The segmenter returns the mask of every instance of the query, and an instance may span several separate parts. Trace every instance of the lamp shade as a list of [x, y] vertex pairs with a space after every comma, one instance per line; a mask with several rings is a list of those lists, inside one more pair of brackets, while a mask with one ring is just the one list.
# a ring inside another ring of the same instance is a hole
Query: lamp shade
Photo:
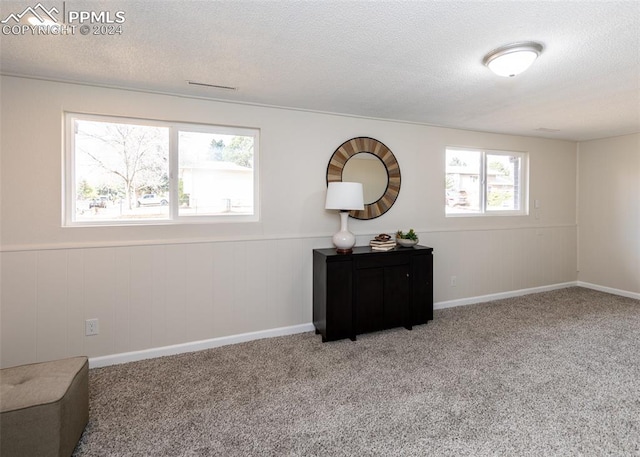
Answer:
[[325, 209], [342, 210], [364, 210], [363, 187], [362, 183], [350, 182], [330, 182], [328, 185], [326, 197]]

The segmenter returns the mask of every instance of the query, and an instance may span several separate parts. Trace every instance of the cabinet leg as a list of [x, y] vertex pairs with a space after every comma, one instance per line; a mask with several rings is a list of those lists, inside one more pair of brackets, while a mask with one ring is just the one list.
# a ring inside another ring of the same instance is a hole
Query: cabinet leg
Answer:
[[349, 337], [351, 341], [355, 341], [354, 342], [356, 341], [356, 336], [354, 335]]

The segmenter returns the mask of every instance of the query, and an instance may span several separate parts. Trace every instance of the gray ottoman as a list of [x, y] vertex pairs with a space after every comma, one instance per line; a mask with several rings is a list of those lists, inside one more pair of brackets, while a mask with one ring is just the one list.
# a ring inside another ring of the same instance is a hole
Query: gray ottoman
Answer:
[[1, 457], [20, 456], [66, 456], [71, 455], [88, 421], [88, 361], [85, 356], [54, 361], [13, 367], [0, 370], [0, 453]]

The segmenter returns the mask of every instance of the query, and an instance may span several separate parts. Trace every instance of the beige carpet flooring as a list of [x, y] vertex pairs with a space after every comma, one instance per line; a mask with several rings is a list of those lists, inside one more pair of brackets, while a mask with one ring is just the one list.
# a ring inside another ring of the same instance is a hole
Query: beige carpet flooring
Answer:
[[640, 301], [577, 287], [437, 311], [433, 321], [409, 331], [398, 329], [359, 336], [357, 343], [347, 340], [323, 344], [313, 332], [240, 344], [210, 350], [90, 370], [90, 420], [74, 456], [587, 456], [640, 456]]

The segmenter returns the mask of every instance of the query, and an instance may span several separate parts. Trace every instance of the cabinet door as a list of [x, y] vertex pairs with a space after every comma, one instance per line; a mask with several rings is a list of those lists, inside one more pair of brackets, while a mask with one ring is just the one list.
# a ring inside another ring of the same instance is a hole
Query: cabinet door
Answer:
[[412, 261], [413, 271], [412, 325], [424, 324], [433, 319], [433, 257], [431, 253], [428, 253], [414, 256]]
[[394, 264], [373, 268], [364, 268], [355, 270], [355, 314], [354, 318], [356, 333], [360, 334], [394, 327], [411, 325], [409, 315], [411, 295], [410, 264], [392, 265]]
[[351, 281], [352, 267], [351, 262], [333, 262], [328, 264], [327, 268], [326, 325], [326, 340], [335, 340], [348, 337], [351, 338], [355, 336], [353, 331], [352, 320], [352, 279]]
[[384, 328], [384, 268], [374, 268], [356, 269], [355, 274], [355, 313], [354, 318], [356, 333], [359, 334], [375, 331]]
[[390, 328], [402, 326], [411, 326], [408, 310], [411, 310], [411, 297], [410, 264], [398, 265], [388, 266], [384, 268], [384, 328]]

